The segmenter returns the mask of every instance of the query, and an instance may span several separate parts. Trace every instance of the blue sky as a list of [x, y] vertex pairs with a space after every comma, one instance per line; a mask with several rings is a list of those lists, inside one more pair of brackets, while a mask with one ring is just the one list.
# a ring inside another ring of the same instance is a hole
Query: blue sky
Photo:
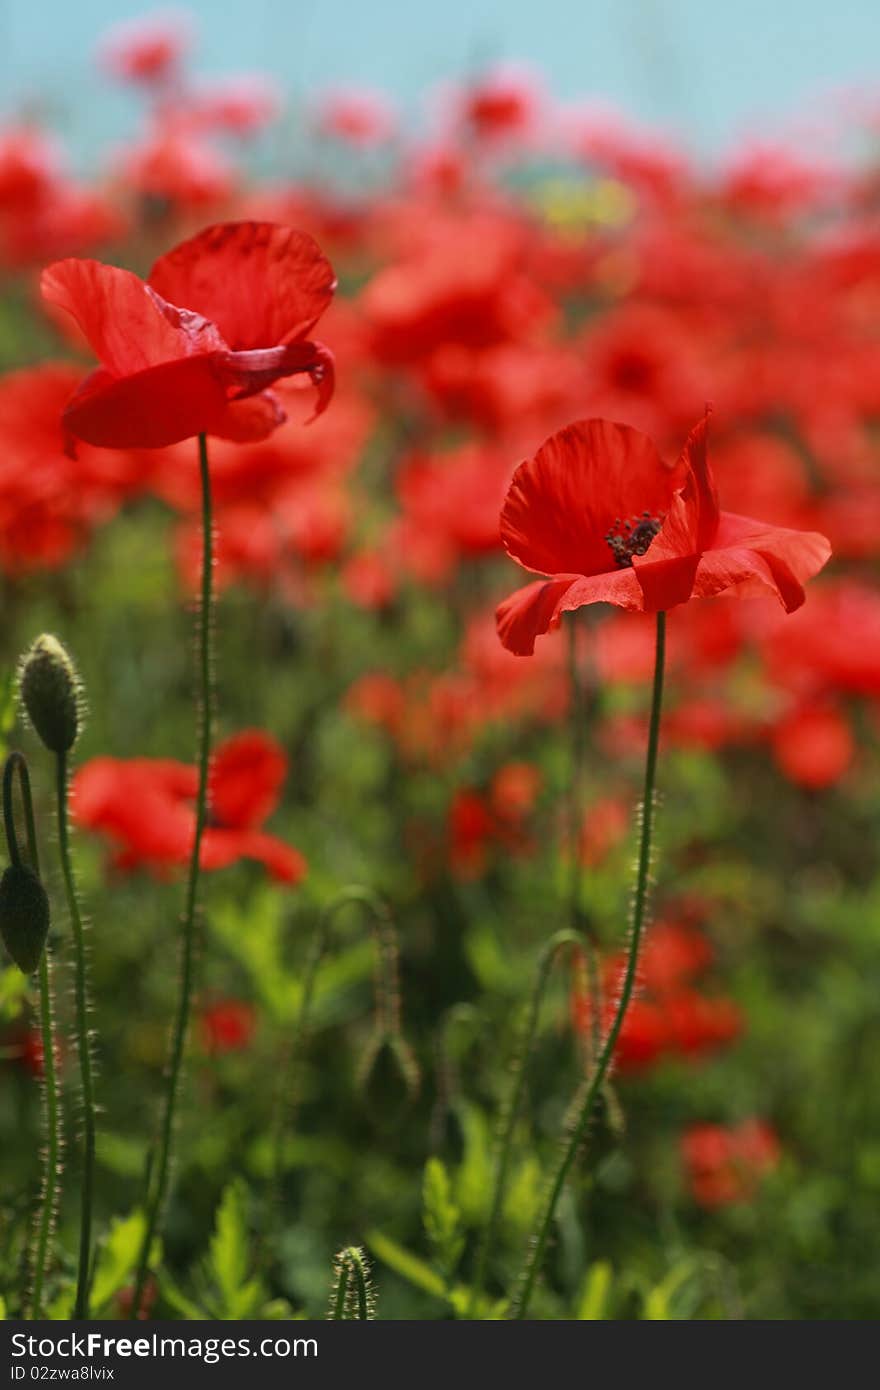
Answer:
[[[772, 132], [793, 108], [814, 109], [822, 93], [842, 87], [880, 85], [880, 4], [873, 0], [745, 0], [723, 4], [707, 0], [446, 0], [430, 5], [413, 0], [196, 0], [176, 7], [194, 15], [199, 31], [198, 70], [206, 77], [260, 69], [272, 73], [295, 95], [333, 83], [352, 81], [383, 87], [404, 103], [415, 103], [426, 87], [492, 58], [525, 59], [542, 69], [552, 90], [562, 98], [593, 96], [613, 99], [637, 115], [679, 131], [696, 151], [723, 150], [741, 130]], [[115, 20], [149, 13], [151, 6], [99, 0], [0, 0], [0, 87], [6, 112], [22, 101], [48, 100], [54, 120], [68, 135], [80, 161], [129, 130], [138, 108], [132, 98], [96, 78], [93, 55], [96, 38]]]

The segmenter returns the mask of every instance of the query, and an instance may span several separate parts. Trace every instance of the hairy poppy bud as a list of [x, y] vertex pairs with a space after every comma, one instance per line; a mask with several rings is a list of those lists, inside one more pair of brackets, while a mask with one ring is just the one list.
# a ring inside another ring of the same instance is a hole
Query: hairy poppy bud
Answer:
[[43, 634], [37, 638], [22, 659], [20, 671], [20, 688], [21, 698], [33, 727], [47, 748], [59, 755], [73, 748], [79, 729], [79, 682], [75, 666], [65, 647], [51, 634]]
[[36, 873], [25, 864], [11, 864], [0, 877], [0, 935], [10, 956], [24, 974], [32, 974], [38, 967], [48, 934], [50, 915], [48, 894]]

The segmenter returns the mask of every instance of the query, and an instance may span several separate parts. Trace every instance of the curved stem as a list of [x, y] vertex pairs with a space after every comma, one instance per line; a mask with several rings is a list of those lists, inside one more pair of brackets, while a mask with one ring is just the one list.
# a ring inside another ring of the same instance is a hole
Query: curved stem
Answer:
[[74, 937], [76, 1034], [83, 1104], [84, 1140], [78, 1272], [74, 1315], [75, 1319], [87, 1319], [91, 1263], [91, 1233], [94, 1181], [96, 1122], [91, 1045], [88, 1023], [88, 992], [84, 929], [77, 898], [69, 844], [67, 778], [67, 754], [59, 753], [56, 760], [59, 848], [67, 900]]
[[198, 624], [199, 689], [200, 705], [196, 821], [187, 882], [181, 944], [180, 991], [172, 1035], [168, 1074], [157, 1158], [152, 1170], [152, 1192], [148, 1192], [146, 1219], [131, 1307], [131, 1318], [138, 1318], [149, 1268], [151, 1250], [158, 1227], [167, 1191], [176, 1109], [188, 1033], [195, 974], [196, 933], [196, 914], [202, 839], [207, 820], [208, 800], [208, 781], [212, 739], [211, 622], [213, 562], [212, 507], [210, 476], [206, 436], [198, 436], [198, 446], [202, 507], [202, 562], [201, 593]]
[[547, 1198], [508, 1316], [517, 1319], [525, 1318], [542, 1264], [557, 1205], [569, 1173], [585, 1136], [597, 1097], [607, 1074], [635, 985], [639, 949], [644, 925], [650, 870], [656, 772], [662, 701], [665, 654], [665, 612], [657, 613], [654, 675], [644, 785], [641, 834], [630, 940], [623, 982], [615, 1014], [571, 1131], [565, 1143], [561, 1159], [552, 1181]]
[[290, 1043], [279, 1070], [280, 1083], [275, 1106], [272, 1149], [272, 1173], [267, 1211], [269, 1218], [280, 1205], [284, 1173], [284, 1150], [285, 1128], [296, 1114], [304, 1045], [309, 1032], [318, 970], [332, 939], [335, 917], [347, 906], [356, 905], [365, 909], [369, 916], [376, 942], [376, 964], [374, 975], [376, 1033], [397, 1043], [400, 1049], [398, 1057], [408, 1058], [402, 1035], [400, 995], [397, 979], [397, 945], [388, 908], [380, 897], [368, 888], [355, 885], [344, 889], [323, 909], [311, 946], [303, 980], [302, 995]]
[[[56, 1065], [51, 970], [47, 945], [41, 956], [39, 968], [41, 1045], [43, 1053], [43, 1094], [46, 1149], [34, 1247], [33, 1287], [31, 1297], [31, 1319], [39, 1319], [42, 1312], [42, 1296], [57, 1200], [60, 1172], [60, 1089]], [[10, 858], [13, 864], [20, 865], [20, 853], [15, 830], [12, 800], [13, 779], [18, 773], [21, 801], [24, 811], [27, 849], [30, 866], [39, 878], [39, 859], [35, 820], [28, 767], [24, 755], [14, 750], [7, 758], [3, 777], [3, 813]]]
[[514, 1080], [511, 1092], [502, 1111], [497, 1154], [489, 1216], [478, 1249], [467, 1315], [474, 1316], [482, 1295], [490, 1253], [496, 1238], [505, 1193], [514, 1131], [519, 1115], [544, 994], [556, 956], [566, 946], [583, 949], [583, 939], [576, 931], [562, 930], [553, 936], [542, 951], [524, 1025], [512, 1064]]

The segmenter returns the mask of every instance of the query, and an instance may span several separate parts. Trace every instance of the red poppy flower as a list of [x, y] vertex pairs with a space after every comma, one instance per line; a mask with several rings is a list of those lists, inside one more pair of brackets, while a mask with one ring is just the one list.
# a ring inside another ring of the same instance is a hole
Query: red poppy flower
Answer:
[[65, 363], [46, 363], [6, 374], [0, 380], [0, 568], [11, 573], [62, 566], [95, 525], [110, 520], [125, 498], [143, 489], [148, 481], [146, 470], [129, 453], [83, 447], [75, 460], [64, 454], [58, 424], [59, 415], [78, 380], [77, 368]]
[[123, 22], [113, 27], [103, 39], [100, 50], [100, 58], [108, 70], [123, 80], [150, 85], [165, 82], [176, 70], [190, 42], [189, 26], [180, 16], [160, 15], [149, 18]]
[[202, 1041], [206, 1050], [214, 1054], [245, 1050], [253, 1039], [256, 1026], [256, 1013], [252, 1005], [235, 999], [217, 1001], [202, 1010], [199, 1021]]
[[[125, 870], [145, 866], [161, 873], [186, 863], [191, 852], [195, 830], [195, 805], [198, 777], [196, 767], [170, 760], [136, 759], [126, 761], [101, 756], [85, 764], [74, 778], [74, 811], [78, 824], [110, 835], [120, 847], [114, 862]], [[252, 729], [227, 740], [217, 751], [212, 763], [209, 785], [210, 819], [202, 840], [201, 865], [204, 870], [221, 869], [245, 857], [263, 863], [274, 878], [289, 885], [299, 882], [306, 872], [305, 861], [298, 851], [260, 829], [275, 807], [288, 768], [281, 746], [262, 732]]]
[[856, 750], [855, 741], [848, 721], [836, 706], [828, 702], [816, 701], [788, 711], [777, 723], [772, 734], [772, 744], [776, 762], [780, 769], [791, 782], [814, 791], [825, 789], [839, 781], [853, 762]]
[[497, 609], [498, 631], [504, 645], [518, 655], [531, 655], [536, 637], [558, 626], [564, 613], [594, 602], [606, 602], [628, 610], [655, 612], [727, 591], [743, 598], [773, 592], [790, 612], [804, 601], [803, 582], [821, 569], [830, 555], [830, 544], [821, 535], [778, 528], [719, 510], [706, 450], [708, 416], [692, 432], [676, 467], [665, 465], [651, 439], [632, 428], [600, 419], [577, 422], [549, 438], [534, 457], [517, 468], [501, 514], [501, 535], [508, 553], [525, 568], [550, 576], [515, 593]]
[[326, 348], [305, 338], [330, 301], [336, 284], [332, 268], [310, 236], [272, 223], [242, 222], [213, 226], [158, 259], [146, 284], [131, 272], [94, 261], [67, 259], [44, 270], [41, 285], [44, 300], [72, 314], [101, 363], [72, 396], [62, 418], [69, 435], [105, 447], [162, 447], [202, 433], [240, 440], [266, 437], [285, 417], [269, 386], [284, 377], [307, 372], [318, 389], [317, 414], [326, 407], [333, 390], [333, 358]]
[[714, 1207], [751, 1199], [755, 1195], [761, 1179], [779, 1165], [780, 1145], [776, 1133], [765, 1121], [749, 1119], [734, 1127], [706, 1124], [692, 1125], [681, 1139], [681, 1150], [694, 1198], [701, 1206]]

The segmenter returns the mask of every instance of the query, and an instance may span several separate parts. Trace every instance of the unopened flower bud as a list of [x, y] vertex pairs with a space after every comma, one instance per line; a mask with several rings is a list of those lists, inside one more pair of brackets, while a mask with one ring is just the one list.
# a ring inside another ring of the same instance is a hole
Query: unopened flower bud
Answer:
[[31, 723], [46, 747], [57, 754], [67, 753], [74, 745], [79, 729], [79, 682], [75, 666], [65, 647], [51, 634], [43, 634], [37, 638], [22, 659], [20, 671], [20, 688], [21, 698]]
[[31, 975], [38, 967], [48, 934], [50, 918], [49, 899], [41, 881], [35, 872], [25, 864], [10, 864], [0, 879], [0, 936], [11, 958], [24, 974]]

